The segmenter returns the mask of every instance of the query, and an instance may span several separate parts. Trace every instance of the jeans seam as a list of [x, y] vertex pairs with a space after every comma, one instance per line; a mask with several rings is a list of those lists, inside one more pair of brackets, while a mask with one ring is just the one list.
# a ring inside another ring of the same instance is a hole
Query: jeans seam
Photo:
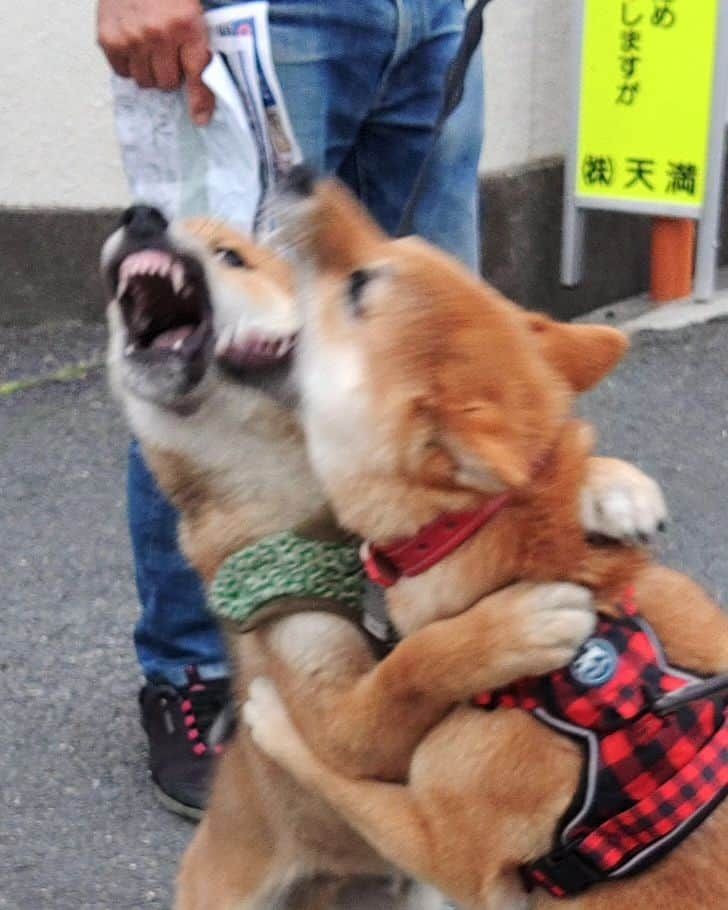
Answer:
[[370, 110], [375, 110], [386, 92], [389, 78], [393, 70], [410, 49], [413, 27], [411, 16], [402, 0], [393, 0], [396, 10], [397, 20], [394, 47], [390, 58], [382, 74], [378, 89], [371, 103]]

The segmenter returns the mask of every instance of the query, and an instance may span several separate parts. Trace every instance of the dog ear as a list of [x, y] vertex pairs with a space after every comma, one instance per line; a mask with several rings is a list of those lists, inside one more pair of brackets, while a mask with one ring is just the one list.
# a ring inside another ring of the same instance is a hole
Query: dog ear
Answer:
[[447, 433], [445, 439], [456, 466], [455, 479], [459, 485], [489, 492], [497, 492], [505, 488], [517, 488], [528, 482], [531, 466], [527, 454], [521, 451], [500, 406], [488, 402], [476, 400], [449, 414]]
[[532, 467], [528, 453], [518, 446], [514, 434], [509, 432], [507, 421], [499, 407], [488, 402], [476, 400], [464, 405], [431, 412], [430, 426], [431, 434], [427, 445], [420, 448], [424, 457], [420, 463], [430, 482], [491, 493], [522, 486], [528, 481]]
[[626, 335], [618, 330], [605, 326], [559, 323], [542, 314], [527, 314], [528, 327], [534, 335], [545, 359], [569, 384], [575, 392], [580, 393], [590, 389], [615, 368], [628, 348], [629, 343]]

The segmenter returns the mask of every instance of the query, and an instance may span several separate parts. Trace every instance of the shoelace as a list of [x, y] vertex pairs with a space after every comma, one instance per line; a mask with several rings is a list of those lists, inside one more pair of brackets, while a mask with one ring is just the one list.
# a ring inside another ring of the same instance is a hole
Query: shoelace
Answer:
[[[215, 680], [205, 682], [200, 679], [195, 669], [191, 668], [186, 671], [191, 684], [180, 691], [182, 698], [180, 706], [184, 719], [187, 737], [191, 744], [193, 753], [198, 756], [205, 755], [210, 747], [208, 743], [208, 735], [220, 712], [224, 709], [227, 686], [226, 682]], [[222, 744], [211, 747], [216, 754], [222, 751]]]

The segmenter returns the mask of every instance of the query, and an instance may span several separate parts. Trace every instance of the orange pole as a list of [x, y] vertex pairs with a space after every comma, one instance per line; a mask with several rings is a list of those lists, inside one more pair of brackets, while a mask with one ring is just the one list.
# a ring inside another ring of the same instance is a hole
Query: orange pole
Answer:
[[657, 303], [662, 303], [691, 296], [694, 258], [695, 236], [695, 223], [692, 219], [656, 217], [652, 221], [650, 298]]

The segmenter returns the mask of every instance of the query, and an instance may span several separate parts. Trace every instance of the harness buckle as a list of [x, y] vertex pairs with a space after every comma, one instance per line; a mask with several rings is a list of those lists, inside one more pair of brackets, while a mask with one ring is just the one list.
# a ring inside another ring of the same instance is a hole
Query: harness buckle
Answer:
[[605, 880], [608, 876], [578, 852], [578, 844], [560, 847], [527, 866], [522, 867], [521, 874], [529, 891], [538, 886], [545, 888], [554, 896], [561, 897], [576, 895], [595, 883]]

